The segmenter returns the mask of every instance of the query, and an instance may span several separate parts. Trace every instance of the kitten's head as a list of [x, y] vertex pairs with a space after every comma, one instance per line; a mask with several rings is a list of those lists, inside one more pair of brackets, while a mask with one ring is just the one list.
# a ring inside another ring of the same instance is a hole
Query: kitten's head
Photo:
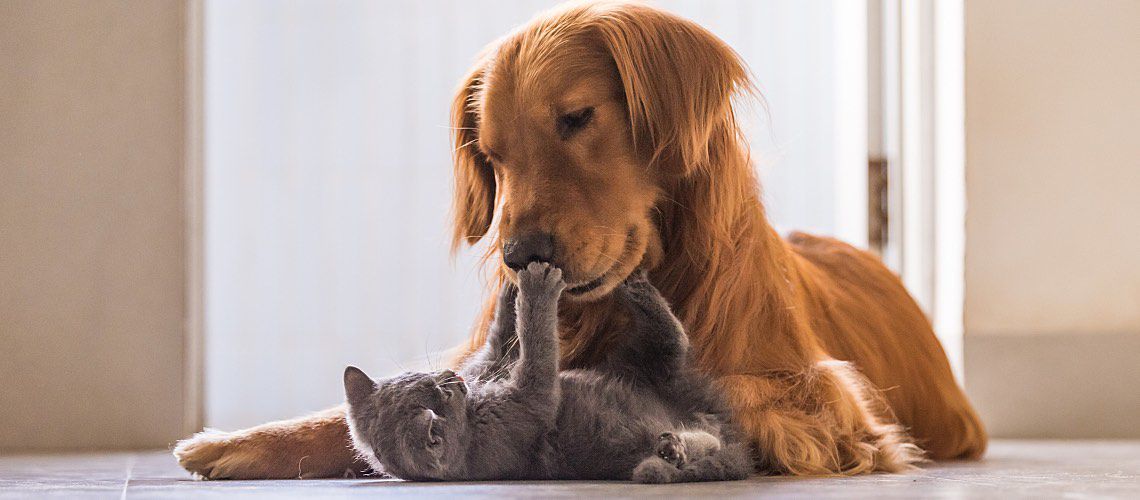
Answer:
[[449, 479], [461, 473], [466, 443], [467, 386], [463, 379], [450, 370], [428, 373], [405, 373], [391, 378], [374, 381], [358, 368], [350, 366], [344, 372], [344, 383], [348, 406], [347, 417], [354, 444], [360, 454], [374, 469], [400, 478], [421, 480], [432, 479]]

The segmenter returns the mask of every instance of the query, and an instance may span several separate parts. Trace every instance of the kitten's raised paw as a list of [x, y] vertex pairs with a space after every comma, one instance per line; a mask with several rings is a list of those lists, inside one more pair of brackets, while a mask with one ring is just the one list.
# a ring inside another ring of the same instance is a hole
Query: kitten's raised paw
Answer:
[[643, 268], [638, 268], [631, 273], [623, 282], [623, 285], [630, 287], [651, 287], [647, 271]]
[[510, 302], [514, 300], [517, 296], [518, 292], [518, 286], [508, 281], [505, 282], [500, 290], [500, 294], [499, 298], [500, 302]]
[[625, 279], [617, 289], [618, 295], [628, 301], [640, 304], [657, 304], [664, 303], [664, 299], [654, 285], [650, 282], [647, 274], [644, 269], [639, 269]]
[[663, 460], [677, 468], [683, 467], [687, 459], [685, 446], [683, 442], [676, 434], [669, 432], [665, 432], [660, 435], [655, 450], [655, 454]]
[[517, 271], [520, 291], [525, 294], [534, 296], [553, 295], [559, 294], [566, 286], [562, 278], [562, 270], [545, 262], [534, 261], [528, 264], [526, 268]]

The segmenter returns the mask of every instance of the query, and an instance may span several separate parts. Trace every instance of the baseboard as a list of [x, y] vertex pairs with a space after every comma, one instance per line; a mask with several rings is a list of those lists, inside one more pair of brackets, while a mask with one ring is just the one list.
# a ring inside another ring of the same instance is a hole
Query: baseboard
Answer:
[[965, 335], [965, 370], [967, 391], [986, 424], [993, 437], [1037, 438], [1140, 438], [1140, 334], [1006, 335], [983, 335]]

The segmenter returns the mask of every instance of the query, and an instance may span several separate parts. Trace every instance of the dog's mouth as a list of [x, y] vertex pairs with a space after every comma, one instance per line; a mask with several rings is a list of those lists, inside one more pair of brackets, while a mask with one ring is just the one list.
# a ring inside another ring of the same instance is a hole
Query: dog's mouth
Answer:
[[[621, 260], [615, 260], [612, 266], [604, 271], [596, 277], [592, 279], [579, 284], [568, 286], [564, 292], [565, 293], [575, 297], [581, 297], [589, 294], [602, 286], [606, 283], [608, 277], [617, 269], [620, 271], [620, 265]], [[636, 238], [636, 227], [630, 227], [627, 231], [625, 243], [622, 253], [622, 259], [627, 258], [625, 256], [634, 250]]]
[[581, 284], [566, 288], [565, 293], [573, 295], [582, 295], [590, 292], [601, 286], [605, 282], [606, 272], [594, 279]]

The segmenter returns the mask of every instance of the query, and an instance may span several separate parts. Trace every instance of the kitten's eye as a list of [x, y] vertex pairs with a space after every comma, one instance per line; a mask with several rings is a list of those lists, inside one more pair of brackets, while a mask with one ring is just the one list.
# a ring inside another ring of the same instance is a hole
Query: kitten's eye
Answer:
[[588, 125], [591, 121], [594, 115], [594, 107], [587, 107], [576, 111], [564, 114], [558, 117], [556, 121], [556, 126], [558, 133], [562, 139], [567, 139]]

